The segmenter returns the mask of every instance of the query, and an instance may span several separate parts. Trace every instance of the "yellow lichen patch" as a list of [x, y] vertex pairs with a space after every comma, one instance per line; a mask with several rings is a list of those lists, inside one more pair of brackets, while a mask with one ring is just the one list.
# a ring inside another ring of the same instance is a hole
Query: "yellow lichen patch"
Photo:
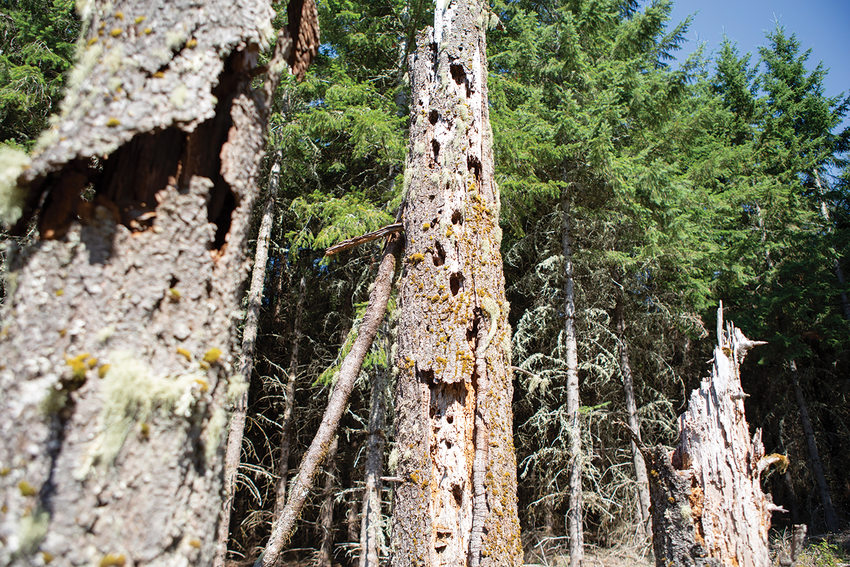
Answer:
[[408, 261], [412, 263], [418, 263], [424, 260], [424, 254], [422, 253], [413, 253], [415, 254], [412, 254], [408, 257]]
[[207, 392], [209, 389], [209, 383], [206, 379], [202, 378], [195, 378], [194, 381], [197, 385], [198, 384], [201, 392]]
[[211, 365], [207, 362], [203, 360], [202, 359], [199, 363], [200, 368], [204, 370], [209, 370], [211, 367]]
[[98, 370], [98, 375], [101, 379], [105, 377], [109, 370], [111, 365], [107, 363], [100, 366]]
[[42, 561], [46, 564], [47, 564], [51, 563], [54, 558], [53, 554], [50, 553], [46, 551], [42, 551], [41, 554]]
[[[89, 368], [87, 361], [92, 356], [88, 353], [83, 353], [73, 357], [65, 356], [65, 361], [67, 365], [71, 367], [73, 376], [76, 378], [80, 379], [84, 377], [87, 369]], [[96, 358], [95, 363], [96, 365]]]
[[207, 362], [208, 364], [212, 364], [218, 361], [222, 355], [222, 351], [216, 347], [210, 349], [205, 353], [203, 357], [203, 361]]
[[58, 296], [63, 296], [64, 294], [64, 289], [60, 288], [55, 291], [55, 295]]
[[119, 28], [113, 28], [110, 32], [110, 36], [115, 37], [121, 36], [120, 35], [124, 32]]
[[193, 39], [189, 39], [186, 43], [186, 47], [191, 49], [197, 46], [198, 42], [195, 38], [191, 38]]
[[143, 439], [149, 439], [151, 429], [149, 423], [143, 421], [140, 425], [140, 435], [141, 435]]
[[[137, 16], [134, 21], [136, 23], [134, 24], [139, 24], [145, 20], [147, 18], [144, 16]], [[149, 29], [148, 27], [147, 29]]]
[[154, 79], [155, 78], [162, 78], [165, 76], [164, 72], [160, 71], [158, 71], [153, 74]]
[[11, 471], [11, 468], [9, 467], [4, 467], [0, 468], [0, 477], [4, 477], [8, 475]]
[[106, 126], [109, 127], [116, 127], [120, 125], [121, 124], [120, 120], [114, 117], [110, 118], [106, 121]]
[[177, 353], [185, 357], [187, 361], [192, 361], [192, 355], [190, 351], [182, 347], [177, 347], [176, 350]]
[[429, 222], [425, 222], [424, 224], [423, 222], [422, 229], [424, 231], [428, 230], [431, 228], [431, 224]]
[[116, 19], [121, 20], [125, 19], [124, 18], [124, 16], [123, 12], [119, 11], [118, 10], [115, 14]]
[[87, 45], [90, 46], [94, 45], [98, 41], [98, 37], [92, 37], [87, 41]]
[[192, 539], [188, 542], [191, 547], [198, 549], [201, 547], [201, 541], [198, 539]]
[[98, 363], [98, 359], [94, 357], [91, 357], [87, 360], [86, 365], [87, 365], [89, 369], [94, 368]]
[[178, 289], [171, 287], [173, 288], [169, 288], [168, 293], [170, 299], [174, 301], [178, 301], [181, 297], [181, 293]]
[[38, 490], [31, 484], [25, 480], [21, 480], [18, 484], [18, 488], [22, 496], [30, 497], [34, 496], [38, 494]]
[[148, 27], [147, 26], [144, 30], [144, 34], [147, 35], [151, 34], [152, 32], [152, 28]]
[[126, 557], [124, 554], [108, 553], [102, 557], [99, 563], [98, 562], [99, 567], [124, 567], [126, 564]]

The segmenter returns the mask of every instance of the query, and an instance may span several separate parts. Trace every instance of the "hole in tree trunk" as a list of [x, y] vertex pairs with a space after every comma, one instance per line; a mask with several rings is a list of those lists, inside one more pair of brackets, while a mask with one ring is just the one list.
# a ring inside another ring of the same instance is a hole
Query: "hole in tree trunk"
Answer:
[[436, 252], [433, 255], [433, 262], [435, 266], [442, 266], [445, 262], [445, 251], [443, 247], [438, 240], [435, 243]]
[[454, 224], [462, 224], [462, 214], [459, 210], [455, 210], [452, 214], [451, 221]]
[[439, 112], [436, 110], [431, 110], [429, 114], [429, 120], [432, 125], [436, 124], [439, 119]]
[[450, 287], [452, 295], [456, 296], [463, 284], [464, 279], [462, 273], [453, 273], [450, 277]]
[[468, 170], [473, 173], [473, 174], [479, 181], [481, 177], [481, 169], [482, 169], [480, 160], [475, 156], [468, 156], [467, 163]]
[[465, 70], [461, 64], [450, 64], [450, 73], [456, 84], [465, 86], [466, 96], [469, 97], [471, 93], [471, 89]]
[[434, 140], [432, 140], [432, 146], [433, 158], [435, 162], [438, 162], [439, 153], [440, 149], [440, 145], [438, 141]]

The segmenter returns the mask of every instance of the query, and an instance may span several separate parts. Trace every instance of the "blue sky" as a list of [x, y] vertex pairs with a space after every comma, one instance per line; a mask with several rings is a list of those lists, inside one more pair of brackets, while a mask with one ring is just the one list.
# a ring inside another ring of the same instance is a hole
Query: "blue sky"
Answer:
[[683, 46], [683, 56], [692, 53], [701, 42], [706, 42], [709, 53], [715, 53], [725, 34], [737, 44], [740, 53], [752, 53], [752, 63], [758, 60], [758, 47], [766, 44], [765, 33], [773, 29], [777, 20], [788, 32], [796, 34], [803, 50], [812, 49], [809, 61], [810, 69], [820, 61], [830, 70], [824, 84], [827, 96], [834, 96], [842, 92], [850, 94], [850, 0], [673, 0], [672, 22], [678, 23], [690, 15], [695, 15], [687, 35], [688, 43]]

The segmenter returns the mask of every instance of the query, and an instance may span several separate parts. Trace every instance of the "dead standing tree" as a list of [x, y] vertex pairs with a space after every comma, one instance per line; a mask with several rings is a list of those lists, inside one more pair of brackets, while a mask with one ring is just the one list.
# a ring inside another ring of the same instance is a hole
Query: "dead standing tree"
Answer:
[[778, 454], [765, 457], [759, 429], [752, 438], [744, 414], [744, 393], [741, 388], [739, 369], [747, 351], [763, 342], [749, 340], [729, 322], [723, 330], [722, 304], [718, 310], [718, 344], [715, 348], [711, 373], [691, 395], [687, 412], [679, 417], [680, 442], [672, 454], [664, 447], [655, 447], [650, 454], [650, 480], [655, 557], [657, 566], [678, 565], [764, 567], [769, 566], [768, 539], [772, 511], [783, 509], [774, 505], [769, 495], [762, 492], [759, 478], [767, 467], [786, 458]]
[[[212, 563], [220, 508], [227, 406], [244, 391], [244, 381], [233, 373], [246, 260], [247, 222], [254, 199], [270, 95], [282, 66], [272, 65], [265, 90], [252, 89], [251, 81], [259, 72], [258, 55], [273, 36], [271, 6], [267, 0], [224, 1], [220, 0], [90, 0], [78, 3], [85, 24], [79, 60], [70, 77], [60, 116], [30, 158], [20, 156], [18, 172], [0, 176], [15, 186], [0, 188], [0, 193], [17, 195], [18, 232], [35, 219], [42, 240], [9, 256], [17, 287], [3, 306], [0, 340], [0, 462], [7, 473], [1, 475], [0, 564], [125, 565], [206, 565]], [[297, 34], [289, 59], [299, 71], [318, 43], [313, 29]]]
[[410, 149], [406, 172], [406, 207], [403, 220], [407, 240], [404, 270], [400, 285], [396, 402], [395, 406], [397, 471], [400, 478], [394, 497], [391, 564], [395, 567], [454, 565], [521, 565], [522, 557], [516, 502], [516, 464], [512, 434], [512, 388], [510, 368], [510, 333], [500, 250], [499, 193], [495, 183], [488, 101], [485, 33], [490, 15], [481, 0], [438, 0], [435, 12], [435, 26], [419, 36], [417, 52], [411, 57], [411, 108]]

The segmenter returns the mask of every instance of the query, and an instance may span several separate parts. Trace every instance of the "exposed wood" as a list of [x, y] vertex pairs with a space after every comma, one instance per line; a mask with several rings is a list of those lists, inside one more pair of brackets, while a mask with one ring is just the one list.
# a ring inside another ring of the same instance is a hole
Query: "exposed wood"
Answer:
[[286, 505], [273, 524], [271, 536], [265, 550], [255, 563], [255, 567], [271, 567], [276, 565], [281, 551], [288, 542], [312, 486], [314, 477], [329, 448], [363, 362], [385, 314], [391, 290], [397, 256], [402, 248], [401, 239], [391, 237], [384, 252], [358, 335], [341, 366], [338, 377], [319, 428], [301, 462], [298, 473], [293, 482]]
[[405, 175], [407, 196], [403, 221], [407, 243], [405, 266], [400, 286], [396, 404], [395, 416], [399, 482], [394, 493], [391, 559], [393, 567], [456, 565], [522, 565], [522, 554], [516, 505], [516, 465], [512, 434], [510, 334], [500, 251], [499, 194], [493, 176], [492, 136], [489, 121], [484, 3], [478, 0], [451, 0], [437, 3], [434, 30], [420, 34], [410, 68], [412, 95], [411, 106], [410, 148]]
[[564, 338], [566, 357], [566, 372], [567, 376], [566, 393], [567, 398], [566, 407], [569, 424], [569, 495], [567, 517], [567, 525], [569, 540], [570, 567], [579, 567], [583, 560], [582, 466], [580, 406], [580, 393], [578, 373], [577, 342], [575, 327], [575, 284], [573, 274], [572, 252], [570, 236], [570, 216], [569, 197], [566, 193], [562, 201], [562, 253], [564, 261], [565, 294]]
[[[650, 451], [650, 480], [655, 557], [658, 567], [673, 565], [733, 565], [743, 567], [767, 567], [770, 563], [768, 537], [772, 511], [780, 510], [761, 489], [760, 476], [766, 467], [760, 429], [751, 438], [745, 417], [739, 370], [747, 351], [763, 342], [749, 340], [729, 322], [718, 338], [710, 374], [691, 395], [686, 413], [679, 418], [680, 442], [673, 453], [660, 446]], [[722, 329], [722, 304], [718, 311], [718, 327]]]
[[347, 250], [374, 240], [403, 231], [403, 223], [395, 223], [373, 231], [341, 242], [326, 249], [325, 256], [333, 255], [342, 251]]
[[236, 479], [241, 458], [242, 443], [248, 402], [248, 391], [254, 367], [254, 354], [268, 258], [269, 243], [273, 222], [273, 215], [279, 184], [280, 154], [276, 152], [269, 178], [269, 186], [258, 232], [254, 262], [247, 299], [247, 313], [242, 337], [239, 372], [244, 383], [243, 391], [234, 402], [225, 451], [223, 501], [217, 536], [216, 551], [213, 563], [214, 567], [224, 567], [227, 551], [232, 503], [236, 485]]

